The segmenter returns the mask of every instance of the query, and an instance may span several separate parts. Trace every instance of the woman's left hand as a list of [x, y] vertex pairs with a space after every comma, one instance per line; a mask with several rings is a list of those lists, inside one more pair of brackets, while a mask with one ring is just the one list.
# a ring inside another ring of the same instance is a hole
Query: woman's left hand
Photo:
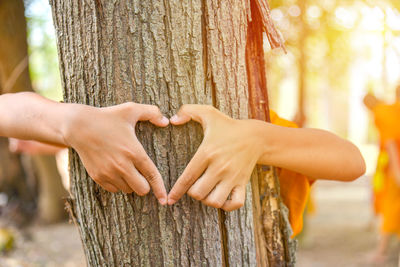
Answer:
[[172, 205], [177, 201], [187, 192], [189, 196], [200, 201], [206, 205], [230, 211], [237, 209], [243, 206], [245, 201], [246, 185], [250, 178], [253, 170], [261, 154], [260, 146], [253, 134], [254, 128], [262, 121], [248, 120], [235, 120], [227, 116], [211, 106], [201, 105], [183, 105], [176, 115], [169, 120], [174, 125], [180, 125], [192, 120], [199, 122], [203, 126], [204, 138], [196, 153], [189, 163], [184, 171], [171, 190], [168, 196], [168, 204]]

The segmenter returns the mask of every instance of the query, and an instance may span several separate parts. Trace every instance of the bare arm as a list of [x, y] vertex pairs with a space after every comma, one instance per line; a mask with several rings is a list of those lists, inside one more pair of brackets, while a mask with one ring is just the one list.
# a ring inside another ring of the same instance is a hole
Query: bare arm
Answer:
[[24, 140], [12, 138], [9, 138], [9, 150], [14, 153], [20, 153], [32, 155], [54, 155], [58, 153], [60, 151], [66, 148], [65, 146], [59, 145], [50, 144], [32, 140]]
[[35, 140], [63, 146], [70, 146], [76, 150], [85, 166], [88, 173], [95, 181], [105, 189], [112, 192], [120, 190], [126, 193], [135, 192], [140, 195], [147, 194], [152, 186], [155, 195], [163, 205], [166, 201], [167, 194], [160, 174], [136, 137], [135, 128], [137, 121], [149, 121], [154, 124], [161, 127], [168, 125], [168, 119], [163, 117], [159, 109], [154, 106], [128, 103], [106, 108], [98, 108], [77, 104], [65, 104], [51, 101], [33, 93], [20, 93], [16, 94], [8, 94], [0, 96], [0, 136], [12, 137], [22, 139]]
[[66, 142], [64, 135], [68, 126], [67, 116], [67, 110], [69, 106], [46, 99], [36, 94], [25, 92], [26, 93], [8, 94], [0, 95], [0, 136], [14, 137], [15, 138], [29, 140], [34, 140], [61, 145], [65, 146], [69, 145]]
[[[365, 170], [365, 163], [359, 151], [353, 144], [325, 131], [312, 129], [297, 129], [282, 127], [256, 120], [235, 120], [223, 114], [211, 106], [192, 105], [184, 105], [175, 116], [170, 119], [172, 124], [177, 125], [183, 124], [192, 119], [203, 125], [204, 139], [198, 150], [168, 195], [168, 204], [173, 204], [187, 191], [189, 195], [207, 205], [224, 209], [228, 211], [238, 208], [243, 205], [245, 198], [245, 187], [250, 178], [253, 168], [257, 163], [285, 168], [316, 179], [325, 179], [347, 181], [351, 181], [362, 175]], [[227, 200], [229, 194], [231, 198]]]
[[346, 181], [351, 181], [362, 175], [365, 171], [365, 163], [358, 148], [350, 142], [339, 137], [327, 131], [316, 129], [282, 127], [268, 123], [261, 123], [258, 121], [249, 121], [248, 124], [254, 124], [255, 135], [263, 146], [261, 156], [258, 161], [259, 164], [270, 165], [288, 169], [305, 175], [313, 179], [320, 179]]

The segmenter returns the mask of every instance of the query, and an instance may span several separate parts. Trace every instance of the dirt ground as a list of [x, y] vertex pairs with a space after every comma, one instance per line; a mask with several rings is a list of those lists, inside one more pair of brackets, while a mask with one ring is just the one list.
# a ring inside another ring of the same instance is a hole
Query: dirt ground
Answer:
[[304, 237], [300, 240], [297, 256], [297, 267], [333, 267], [342, 266], [349, 267], [358, 266], [368, 267], [366, 266], [394, 267], [398, 266], [398, 257], [400, 248], [398, 240], [395, 237], [391, 242], [387, 261], [383, 264], [371, 264], [370, 259], [378, 238], [378, 230], [379, 221], [373, 218], [370, 203], [371, 196], [370, 191], [369, 181], [367, 177], [363, 177], [351, 183], [346, 183], [319, 181], [316, 183], [312, 193], [316, 203], [316, 213], [306, 218], [306, 228], [304, 233]]
[[[368, 181], [365, 177], [354, 182], [346, 184], [334, 182], [317, 182], [313, 192], [317, 207], [316, 214], [308, 217], [306, 231], [299, 245], [297, 267], [378, 266], [396, 267], [399, 247], [395, 239], [391, 246], [389, 259], [386, 264], [372, 265], [367, 263], [370, 254], [374, 247], [377, 237], [376, 226], [371, 224], [371, 215], [369, 203], [370, 195]], [[85, 266], [85, 261], [77, 230], [73, 225], [66, 223], [49, 226], [35, 226], [22, 233], [16, 233], [16, 249], [9, 253], [0, 257], [0, 267], [62, 267], [78, 267]]]
[[15, 249], [12, 251], [0, 257], [0, 267], [79, 267], [86, 266], [85, 260], [78, 232], [74, 225], [66, 223], [60, 223], [60, 224], [45, 226], [34, 226], [23, 232], [14, 232], [16, 237]]

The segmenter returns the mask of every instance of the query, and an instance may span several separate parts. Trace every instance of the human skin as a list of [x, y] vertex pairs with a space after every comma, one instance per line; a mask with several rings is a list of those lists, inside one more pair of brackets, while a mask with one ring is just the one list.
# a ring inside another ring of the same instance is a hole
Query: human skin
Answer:
[[24, 140], [12, 138], [9, 138], [9, 150], [14, 153], [21, 153], [31, 155], [54, 155], [58, 153], [60, 151], [66, 148], [67, 147], [56, 145], [52, 145], [36, 141], [30, 140]]
[[312, 179], [320, 179], [346, 181], [351, 181], [361, 176], [365, 171], [365, 163], [358, 148], [351, 143], [327, 131], [312, 129], [283, 127], [257, 120], [236, 120], [227, 116], [211, 106], [195, 105], [184, 105], [169, 121], [174, 125], [181, 125], [191, 120], [197, 121], [202, 125], [204, 132], [204, 138], [198, 150], [171, 190], [168, 196], [168, 204], [172, 205], [181, 198], [184, 193], [202, 202], [206, 205], [230, 211], [242, 207], [245, 200], [245, 188], [250, 178], [252, 171], [256, 164], [269, 165], [287, 169], [303, 174]]
[[160, 174], [156, 167], [147, 154], [135, 135], [135, 126], [138, 121], [149, 121], [160, 128], [169, 125], [169, 120], [163, 116], [157, 106], [127, 103], [110, 107], [100, 108], [85, 105], [60, 103], [52, 101], [33, 93], [23, 92], [25, 93], [5, 94], [0, 96], [0, 136], [10, 137], [27, 140], [34, 140], [56, 145], [74, 148], [79, 155], [90, 177], [107, 191], [116, 192], [120, 190], [126, 193], [134, 192], [141, 196], [148, 193], [151, 186], [155, 195], [161, 204], [167, 204], [167, 194]]

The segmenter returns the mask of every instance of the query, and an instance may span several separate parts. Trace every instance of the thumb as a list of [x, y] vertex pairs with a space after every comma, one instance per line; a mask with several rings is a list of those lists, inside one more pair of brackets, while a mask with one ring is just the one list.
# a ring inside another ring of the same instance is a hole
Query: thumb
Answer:
[[211, 118], [218, 110], [213, 107], [214, 106], [209, 105], [187, 104], [186, 104], [181, 107], [177, 113], [177, 114], [170, 118], [170, 122], [174, 125], [181, 125], [186, 123], [190, 121], [191, 119], [195, 121], [200, 123], [203, 127], [205, 127], [207, 123]]
[[135, 114], [138, 121], [149, 121], [153, 124], [160, 127], [164, 127], [168, 125], [169, 123], [169, 119], [162, 115], [162, 114], [160, 110], [157, 106], [152, 105], [140, 104], [135, 104]]

